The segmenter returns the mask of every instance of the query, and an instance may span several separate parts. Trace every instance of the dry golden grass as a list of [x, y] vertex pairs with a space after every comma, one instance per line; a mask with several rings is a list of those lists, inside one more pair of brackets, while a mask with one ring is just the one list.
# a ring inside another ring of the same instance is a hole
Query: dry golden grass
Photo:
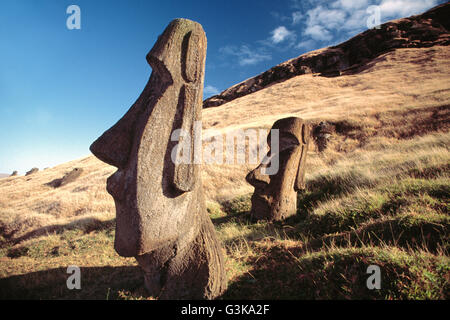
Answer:
[[[297, 116], [315, 123], [325, 120], [336, 122], [346, 120], [361, 126], [365, 134], [371, 135], [370, 130], [381, 135], [395, 138], [403, 135], [400, 129], [408, 127], [408, 121], [420, 127], [409, 128], [414, 133], [420, 133], [422, 124], [416, 119], [407, 118], [408, 111], [416, 109], [426, 110], [429, 106], [428, 113], [432, 116], [435, 106], [449, 105], [450, 99], [450, 49], [446, 47], [434, 47], [425, 49], [401, 49], [382, 55], [373, 61], [357, 74], [331, 78], [309, 75], [298, 76], [237, 99], [216, 108], [208, 108], [203, 111], [203, 120], [205, 133], [212, 129], [224, 134], [238, 129], [259, 128], [269, 129], [277, 119], [290, 116]], [[252, 187], [245, 182], [245, 176], [253, 166], [214, 165], [205, 167], [203, 174], [206, 193], [211, 200], [221, 200], [251, 191]], [[360, 143], [360, 137], [345, 136], [345, 143], [341, 140], [333, 142], [339, 145], [335, 153], [354, 150]], [[392, 120], [379, 114], [399, 110], [402, 114], [394, 114]], [[419, 113], [424, 125], [429, 122], [426, 115], [427, 110]], [[325, 157], [333, 158], [333, 154], [329, 151]], [[309, 170], [317, 168], [310, 165]]]
[[324, 119], [337, 120], [352, 117], [362, 117], [366, 114], [391, 110], [438, 105], [444, 104], [450, 100], [450, 48], [436, 46], [431, 48], [421, 49], [399, 49], [389, 53], [383, 54], [367, 65], [365, 69], [358, 74], [329, 78], [313, 75], [302, 75], [268, 87], [252, 94], [239, 98], [217, 108], [209, 108], [203, 111], [203, 118], [205, 129], [211, 128], [226, 131], [238, 128], [261, 127], [270, 127], [275, 120], [289, 116], [298, 116], [307, 120], [316, 119]]
[[[406, 138], [436, 130], [446, 132], [449, 126], [448, 106], [450, 102], [450, 54], [449, 47], [437, 47], [421, 49], [401, 49], [382, 55], [357, 74], [331, 78], [309, 75], [299, 76], [230, 102], [220, 107], [203, 110], [204, 136], [208, 136], [208, 129], [213, 129], [222, 134], [242, 128], [269, 128], [275, 120], [288, 116], [298, 116], [315, 123], [325, 119], [335, 123], [343, 122], [350, 128], [333, 136], [326, 152], [319, 154], [313, 143], [310, 147], [307, 178], [328, 170], [341, 170], [333, 166], [338, 160], [341, 167], [348, 168], [358, 163], [358, 170], [366, 170], [362, 164], [368, 161], [368, 166], [372, 166], [371, 160], [378, 156], [378, 161], [394, 161], [393, 157], [404, 157], [401, 150], [383, 156], [383, 150], [372, 150], [378, 148], [387, 148], [399, 138]], [[106, 190], [106, 179], [116, 169], [101, 162], [92, 155], [26, 176], [4, 178], [0, 180], [0, 227], [7, 238], [19, 238], [34, 230], [46, 231], [43, 227], [63, 225], [79, 220], [90, 218], [105, 220], [113, 218], [115, 210], [113, 200]], [[202, 176], [207, 201], [222, 202], [252, 191], [252, 187], [246, 183], [245, 176], [255, 165], [204, 164]], [[61, 178], [75, 167], [84, 169], [82, 175], [75, 181], [59, 188], [46, 185], [53, 180]]]
[[[49, 168], [31, 175], [5, 178], [0, 181], [1, 194], [0, 199], [0, 225], [3, 229], [3, 233], [8, 237], [17, 238], [32, 230], [40, 229], [46, 226], [64, 225], [73, 221], [93, 217], [104, 220], [114, 218], [115, 207], [112, 199], [106, 191], [106, 178], [114, 172], [114, 168], [106, 165], [91, 156], [85, 158], [68, 162], [53, 168]], [[83, 174], [73, 182], [57, 188], [48, 185], [52, 180], [61, 178], [75, 167], [84, 169]]]
[[[203, 166], [202, 177], [209, 211], [226, 251], [226, 265], [230, 286], [224, 298], [366, 298], [350, 277], [355, 271], [346, 267], [364, 268], [366, 262], [384, 265], [392, 282], [399, 284], [400, 288], [391, 288], [382, 295], [368, 295], [367, 298], [426, 298], [433, 299], [446, 297], [449, 277], [448, 240], [448, 209], [450, 152], [450, 57], [448, 47], [435, 47], [426, 49], [401, 49], [381, 56], [358, 74], [329, 78], [310, 75], [299, 76], [220, 106], [203, 110], [204, 138], [214, 129], [221, 135], [241, 129], [254, 128], [268, 129], [276, 119], [294, 115], [308, 120], [314, 125], [326, 119], [335, 129], [324, 152], [320, 152], [313, 142], [308, 153], [306, 179], [308, 192], [300, 195], [299, 220], [276, 225], [265, 223], [252, 224], [244, 217], [249, 208], [248, 194], [254, 190], [245, 180], [245, 175], [256, 166], [252, 164], [208, 164]], [[106, 180], [116, 169], [90, 156], [25, 176], [0, 178], [0, 245], [0, 278], [7, 291], [0, 290], [0, 296], [22, 298], [132, 298], [145, 296], [140, 272], [134, 260], [119, 257], [113, 250], [115, 208], [113, 199], [106, 191]], [[69, 292], [65, 286], [65, 268], [72, 264], [82, 266], [85, 291]], [[369, 229], [382, 235], [381, 246], [353, 242], [347, 246], [334, 244], [338, 241], [363, 236]], [[81, 177], [56, 189], [48, 184], [76, 168], [83, 169]], [[420, 247], [410, 249], [411, 241], [422, 228], [431, 228], [433, 247], [423, 240]], [[390, 235], [386, 226], [398, 228]], [[389, 244], [391, 240], [399, 241], [398, 246]], [[433, 276], [429, 279], [422, 276], [423, 272]], [[298, 286], [312, 291], [297, 291]], [[331, 283], [327, 277], [337, 277]], [[319, 243], [319, 252], [313, 248]]]

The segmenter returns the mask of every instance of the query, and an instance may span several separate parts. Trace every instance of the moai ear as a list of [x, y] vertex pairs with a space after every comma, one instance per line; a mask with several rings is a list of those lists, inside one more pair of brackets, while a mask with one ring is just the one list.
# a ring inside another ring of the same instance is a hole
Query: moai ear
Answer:
[[203, 64], [203, 54], [200, 50], [204, 51], [205, 46], [204, 41], [204, 35], [203, 37], [197, 33], [191, 32], [187, 33], [183, 41], [183, 51], [184, 60], [182, 64], [182, 72], [183, 76], [187, 82], [191, 82], [196, 83], [201, 80]]
[[310, 136], [310, 128], [309, 124], [304, 123], [302, 126], [301, 146], [301, 151], [298, 168], [297, 175], [294, 186], [294, 190], [298, 192], [305, 189], [305, 174], [306, 158], [309, 144]]
[[188, 134], [184, 139], [190, 139], [189, 147], [190, 149], [190, 159], [189, 163], [181, 163], [175, 162], [175, 166], [173, 180], [174, 185], [179, 191], [186, 192], [190, 191], [194, 188], [199, 172], [199, 165], [194, 163], [195, 161], [196, 144], [201, 143], [201, 137], [196, 136], [202, 133], [195, 129], [195, 122], [201, 118], [203, 83], [203, 74], [206, 51], [206, 38], [203, 31], [194, 29], [186, 34], [183, 40], [182, 47], [182, 53], [181, 74], [186, 82], [181, 89], [180, 93], [178, 110], [182, 110], [181, 119], [181, 128], [183, 133]]
[[188, 142], [181, 140], [180, 144], [186, 143], [189, 147], [189, 159], [188, 163], [177, 161], [175, 161], [174, 176], [174, 181], [173, 182], [175, 186], [179, 191], [186, 192], [190, 191], [194, 188], [195, 182], [199, 173], [197, 164], [195, 164], [196, 140], [198, 140], [197, 134], [201, 134], [201, 132], [196, 132], [194, 125], [196, 120], [199, 118], [199, 110], [201, 113], [201, 109], [197, 106], [199, 98], [199, 90], [195, 85], [185, 84], [180, 91], [180, 97], [179, 101], [180, 105], [178, 110], [183, 110], [181, 128], [183, 133], [188, 134], [180, 139], [189, 139]]

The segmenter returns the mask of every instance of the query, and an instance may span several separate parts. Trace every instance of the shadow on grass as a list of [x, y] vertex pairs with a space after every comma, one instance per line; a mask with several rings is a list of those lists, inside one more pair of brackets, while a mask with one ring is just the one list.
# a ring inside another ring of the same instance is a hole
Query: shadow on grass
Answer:
[[223, 217], [213, 218], [212, 221], [215, 226], [219, 226], [222, 224], [231, 222], [240, 223], [247, 223], [251, 222], [250, 214], [251, 204], [251, 198], [252, 194], [245, 194], [247, 195], [240, 196], [230, 200], [225, 201], [220, 203], [221, 210], [227, 215]]
[[93, 231], [100, 231], [115, 228], [115, 219], [108, 220], [104, 221], [94, 218], [83, 218], [66, 224], [59, 224], [51, 225], [36, 229], [29, 232], [21, 236], [14, 239], [7, 239], [7, 244], [15, 245], [26, 240], [50, 234], [60, 234], [68, 230], [74, 230], [76, 229], [81, 230], [85, 233], [89, 233]]
[[[249, 262], [253, 267], [249, 272], [242, 275], [230, 283], [228, 289], [222, 297], [225, 301], [229, 299], [286, 300], [335, 299], [382, 299], [382, 292], [375, 292], [367, 289], [366, 282], [367, 276], [365, 263], [354, 261], [350, 258], [341, 259], [337, 257], [328, 261], [336, 266], [326, 271], [327, 262], [320, 259], [305, 263], [300, 263], [294, 252], [299, 248], [285, 248], [281, 246], [274, 246], [251, 259]], [[345, 276], [341, 278], [341, 273]]]
[[298, 299], [301, 288], [298, 288], [296, 279], [299, 273], [299, 269], [295, 264], [295, 258], [279, 247], [273, 247], [251, 259], [247, 262], [253, 267], [250, 271], [233, 280], [229, 283], [228, 288], [222, 297], [227, 300], [242, 299]]
[[51, 299], [122, 299], [121, 292], [130, 292], [135, 296], [146, 296], [145, 289], [143, 285], [143, 277], [140, 268], [136, 266], [123, 266], [121, 267], [80, 267], [81, 279], [81, 290], [75, 289], [69, 290], [66, 283], [71, 274], [66, 273], [67, 269], [63, 268], [52, 269], [4, 278], [0, 279], [0, 299], [42, 299], [46, 300]]
[[449, 248], [449, 237], [448, 233], [449, 227], [448, 222], [442, 221], [438, 223], [433, 221], [419, 220], [414, 223], [410, 222], [413, 218], [407, 216], [405, 217], [396, 217], [383, 221], [375, 221], [356, 230], [335, 235], [327, 235], [319, 239], [313, 240], [304, 248], [308, 250], [319, 250], [325, 246], [335, 245], [340, 246], [350, 245], [356, 247], [360, 247], [364, 245], [377, 246], [384, 244], [406, 249], [421, 249], [435, 254], [442, 249], [447, 255]]
[[[395, 250], [374, 247], [370, 248], [361, 248], [337, 249], [329, 251], [323, 251], [307, 255], [299, 255], [299, 248], [295, 247], [286, 248], [281, 245], [277, 245], [265, 250], [249, 260], [252, 269], [230, 282], [228, 289], [222, 297], [224, 299], [288, 300], [335, 299], [367, 300], [402, 299], [448, 299], [448, 266], [446, 260], [428, 255], [423, 255], [418, 259], [410, 258], [408, 253]], [[382, 275], [381, 290], [369, 290], [367, 286], [368, 275], [367, 268], [371, 265], [378, 265], [381, 269]]]
[[308, 191], [299, 192], [297, 196], [297, 204], [298, 212], [302, 214], [310, 213], [313, 209], [317, 207], [319, 203], [327, 201], [333, 198], [337, 198], [343, 195], [352, 193], [354, 191], [359, 188], [374, 187], [377, 183], [377, 181], [373, 181], [365, 177], [358, 172], [350, 171], [334, 176], [320, 176], [307, 182], [306, 189]]
[[215, 226], [219, 226], [222, 224], [232, 222], [238, 222], [236, 223], [243, 222], [251, 222], [250, 216], [249, 212], [241, 212], [234, 214], [230, 214], [226, 216], [217, 218], [213, 218], [211, 219], [213, 223]]

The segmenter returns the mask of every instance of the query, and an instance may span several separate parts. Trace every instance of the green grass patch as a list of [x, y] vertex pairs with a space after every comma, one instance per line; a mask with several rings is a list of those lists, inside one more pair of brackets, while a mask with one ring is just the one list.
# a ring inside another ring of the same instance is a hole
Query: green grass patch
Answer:
[[314, 209], [313, 213], [306, 216], [297, 226], [297, 232], [304, 233], [313, 236], [320, 236], [359, 228], [365, 222], [372, 219], [376, 219], [387, 216], [393, 216], [401, 213], [414, 211], [418, 213], [431, 212], [437, 214], [448, 214], [449, 210], [449, 202], [450, 190], [447, 178], [440, 178], [431, 180], [423, 179], [406, 178], [402, 180], [394, 181], [390, 184], [380, 185], [373, 189], [363, 189], [340, 198], [323, 203]]
[[318, 249], [325, 246], [353, 246], [357, 247], [370, 245], [375, 246], [387, 245], [407, 249], [419, 249], [435, 253], [442, 252], [448, 255], [449, 247], [449, 240], [450, 217], [443, 214], [404, 214], [389, 218], [370, 221], [356, 230], [345, 232], [335, 235], [327, 235], [320, 239], [313, 240], [306, 246]]
[[[437, 256], [422, 252], [411, 253], [394, 248], [367, 247], [363, 248], [335, 248], [304, 254], [297, 256], [295, 249], [278, 245], [260, 253], [259, 258], [251, 258], [253, 268], [232, 283], [224, 298], [229, 299], [400, 299], [449, 299], [449, 275], [450, 271], [449, 258], [442, 256]], [[371, 265], [376, 265], [380, 267], [381, 273], [381, 290], [368, 290], [366, 283], [368, 278], [367, 269]]]

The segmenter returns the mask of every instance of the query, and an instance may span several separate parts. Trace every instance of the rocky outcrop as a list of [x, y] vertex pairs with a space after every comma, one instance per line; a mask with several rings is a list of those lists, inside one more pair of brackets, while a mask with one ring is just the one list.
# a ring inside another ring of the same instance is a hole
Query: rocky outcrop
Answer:
[[26, 172], [25, 176], [27, 176], [35, 173], [39, 171], [39, 169], [35, 167], [30, 170], [31, 171]]
[[339, 45], [310, 52], [280, 64], [257, 76], [233, 86], [219, 94], [211, 97], [203, 102], [203, 108], [219, 106], [235, 99], [262, 89], [272, 84], [284, 81], [299, 75], [316, 73], [322, 76], [333, 77], [357, 72], [361, 66], [382, 54], [400, 48], [416, 48], [431, 47], [437, 45], [446, 46], [450, 44], [450, 2], [436, 7], [422, 14], [389, 22], [382, 25], [380, 29], [370, 29]]

